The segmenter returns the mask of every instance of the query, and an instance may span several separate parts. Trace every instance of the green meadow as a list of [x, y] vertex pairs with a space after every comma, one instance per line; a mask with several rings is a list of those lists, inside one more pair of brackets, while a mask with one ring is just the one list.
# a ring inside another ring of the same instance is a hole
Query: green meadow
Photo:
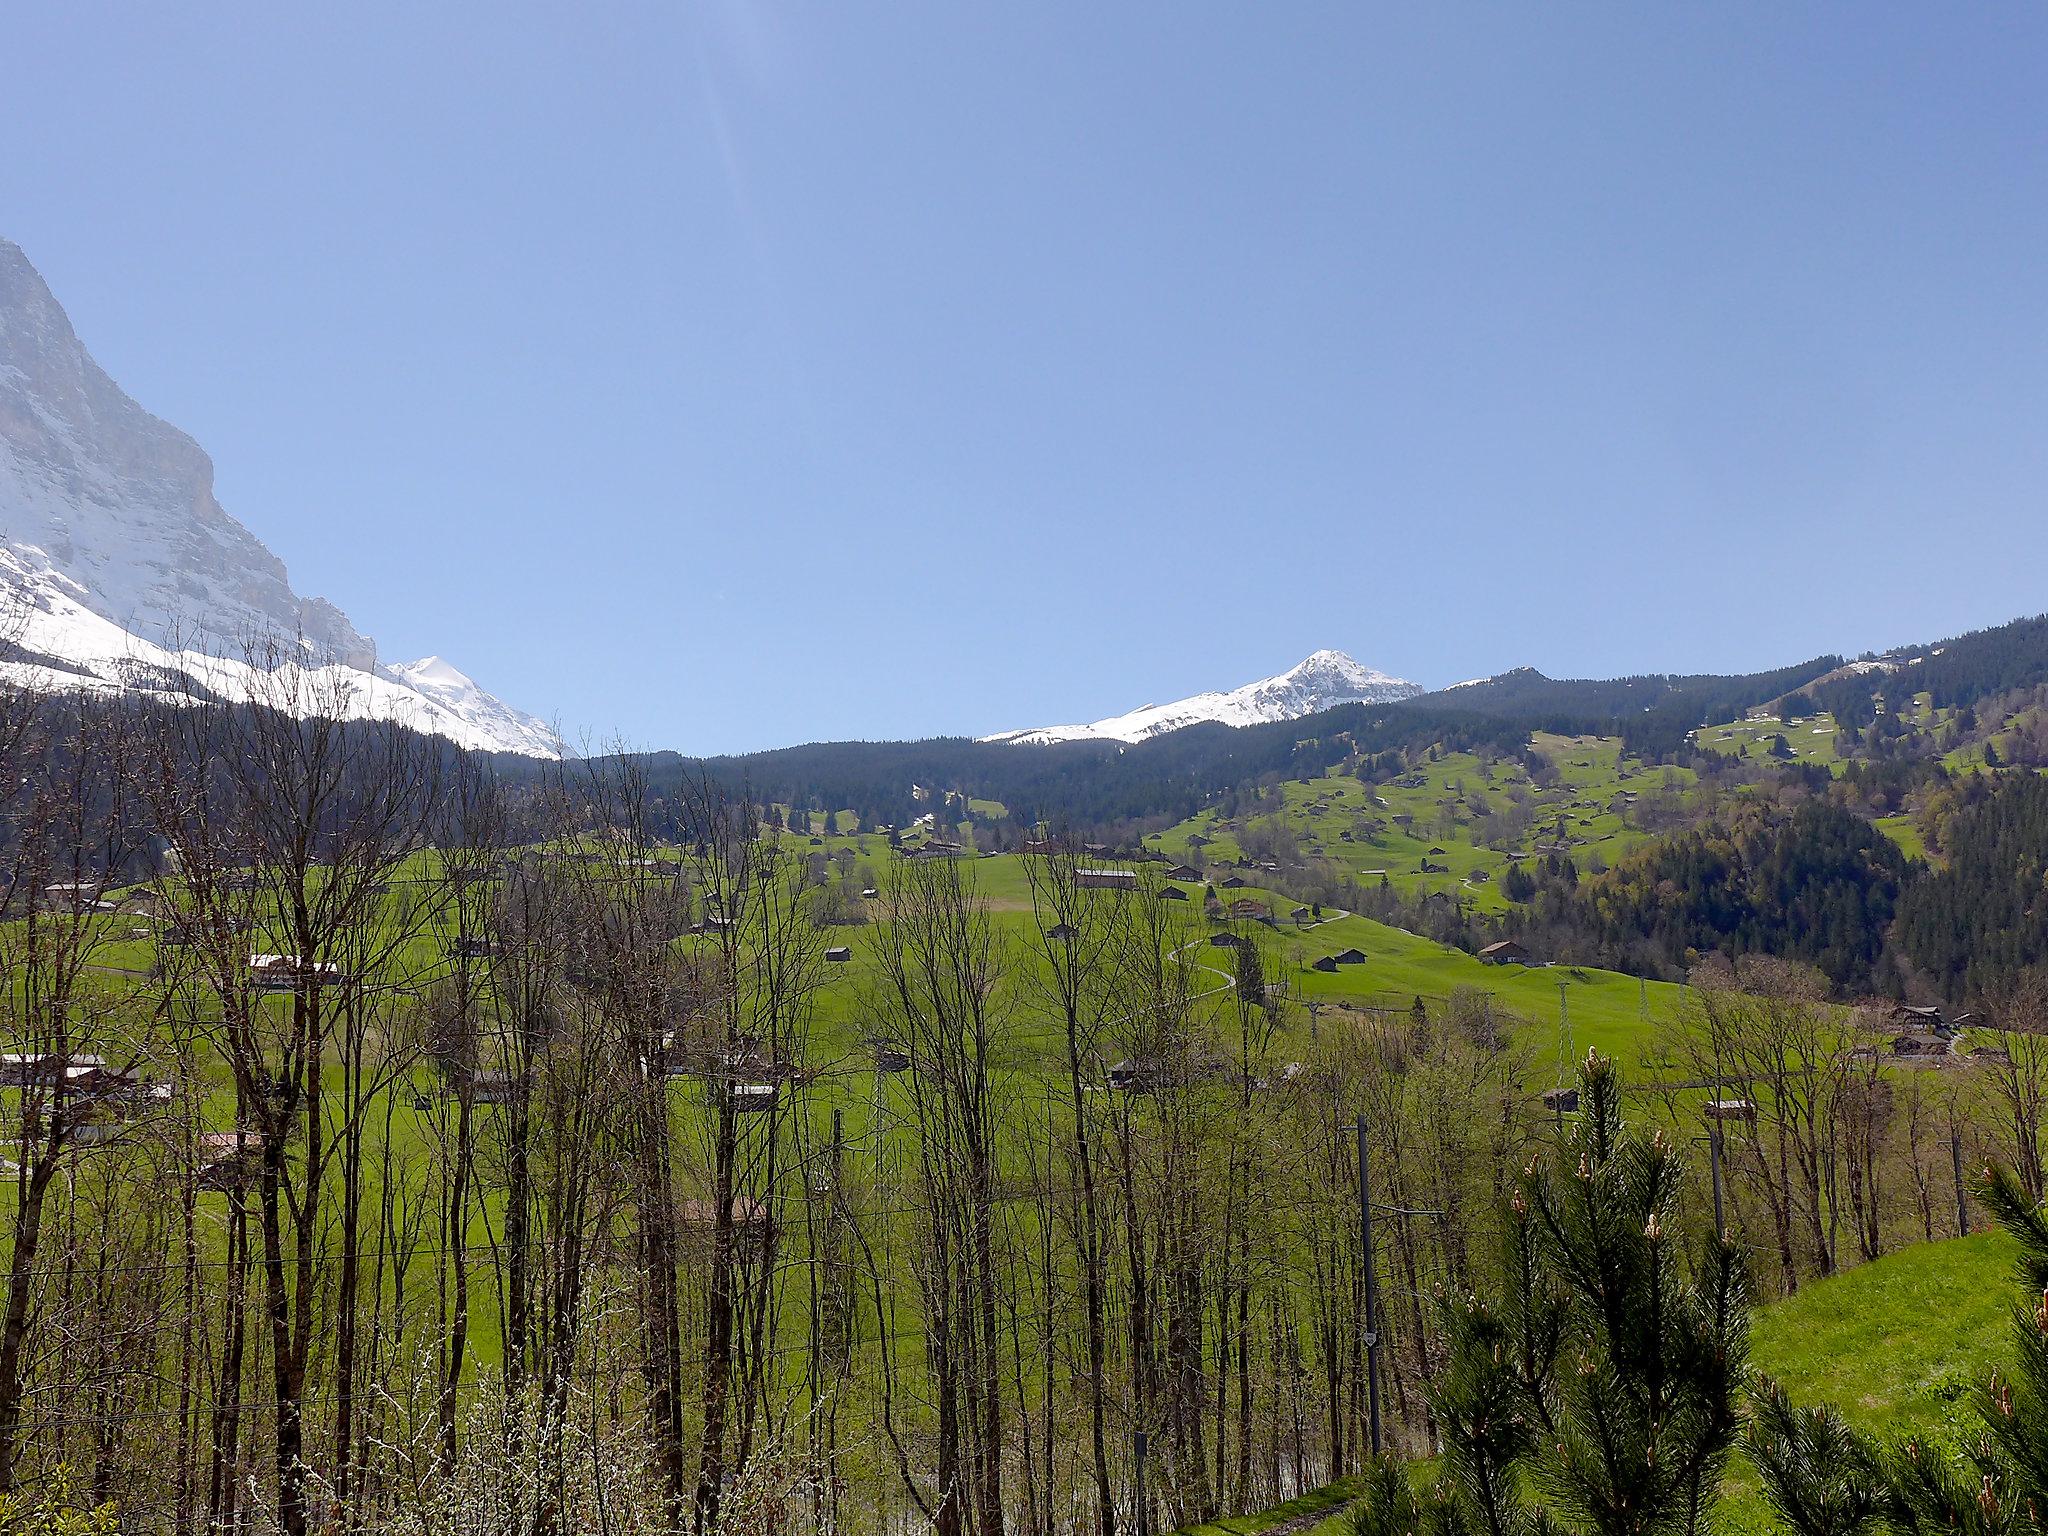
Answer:
[[1625, 756], [1617, 738], [1537, 735], [1530, 744], [1549, 766], [1539, 782], [1519, 760], [1440, 752], [1389, 781], [1369, 785], [1347, 774], [1284, 782], [1234, 816], [1212, 808], [1146, 840], [1149, 848], [1176, 861], [1218, 863], [1276, 850], [1297, 859], [1319, 862], [1369, 886], [1383, 880], [1407, 897], [1446, 894], [1483, 913], [1506, 910], [1499, 880], [1514, 861], [1561, 849], [1584, 869], [1607, 866], [1654, 838], [1680, 816], [1697, 779], [1690, 769], [1647, 766]]

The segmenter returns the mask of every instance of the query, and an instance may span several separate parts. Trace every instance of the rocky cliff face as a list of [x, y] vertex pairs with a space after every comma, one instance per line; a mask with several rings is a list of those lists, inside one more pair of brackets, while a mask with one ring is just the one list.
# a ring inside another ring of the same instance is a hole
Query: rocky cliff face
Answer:
[[421, 727], [485, 749], [555, 754], [560, 746], [544, 723], [506, 706], [463, 678], [464, 691], [421, 690], [399, 670], [379, 668], [376, 648], [332, 602], [295, 593], [282, 561], [215, 500], [213, 462], [192, 438], [138, 406], [91, 358], [51, 290], [17, 245], [0, 238], [0, 590], [25, 633], [12, 638], [36, 659], [38, 686], [68, 674], [94, 685], [132, 687], [137, 655], [148, 654], [151, 666], [178, 666], [179, 655], [237, 658], [281, 648], [313, 665], [362, 673], [361, 691], [375, 713], [414, 716]]
[[0, 239], [0, 538], [20, 555], [34, 549], [83, 589], [87, 606], [130, 631], [160, 644], [177, 639], [201, 649], [239, 644], [252, 629], [305, 639], [326, 658], [363, 669], [375, 667], [375, 648], [332, 603], [295, 594], [282, 562], [214, 500], [212, 461], [189, 436], [145, 411], [111, 380], [80, 343], [63, 309], [17, 245]]

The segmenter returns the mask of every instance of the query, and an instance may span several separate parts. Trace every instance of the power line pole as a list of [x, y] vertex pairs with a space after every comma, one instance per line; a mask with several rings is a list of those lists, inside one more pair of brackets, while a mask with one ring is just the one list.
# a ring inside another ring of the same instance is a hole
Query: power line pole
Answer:
[[1134, 1432], [1135, 1489], [1135, 1536], [1148, 1536], [1148, 1509], [1145, 1473], [1149, 1434], [1141, 1429]]
[[1568, 978], [1560, 976], [1558, 980], [1560, 999], [1560, 1018], [1559, 1035], [1560, 1057], [1560, 1086], [1569, 1080], [1575, 1069], [1574, 1044], [1568, 1010]]
[[1708, 1119], [1715, 1228], [1717, 1238], [1725, 1234], [1727, 1230], [1724, 1214], [1723, 1182], [1721, 1156], [1721, 1121], [1710, 1114]]
[[1969, 1225], [1961, 1153], [1960, 1129], [1952, 1121], [1950, 1138], [1959, 1236], [1969, 1236]]
[[1377, 1324], [1376, 1281], [1372, 1223], [1367, 1122], [1362, 1115], [1356, 1121], [1363, 1273], [1364, 1320], [1367, 1369], [1370, 1450], [1376, 1458], [1382, 1451], [1381, 1413], [1378, 1374], [1379, 1342]]

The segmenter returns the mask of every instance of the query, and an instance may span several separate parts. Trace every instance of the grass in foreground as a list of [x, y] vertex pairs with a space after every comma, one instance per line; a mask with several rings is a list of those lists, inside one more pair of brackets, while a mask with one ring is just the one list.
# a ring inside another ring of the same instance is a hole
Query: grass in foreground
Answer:
[[[1777, 1378], [1797, 1403], [1832, 1403], [1855, 1427], [1887, 1440], [1918, 1434], [1945, 1438], [1974, 1424], [1970, 1395], [2005, 1354], [2017, 1289], [2013, 1280], [2017, 1248], [2003, 1233], [1991, 1232], [1964, 1238], [1916, 1245], [1807, 1288], [1754, 1314], [1751, 1361], [1757, 1370]], [[1763, 1533], [1777, 1528], [1752, 1468], [1739, 1455], [1730, 1465], [1717, 1530]]]
[[[2002, 1232], [1914, 1245], [1755, 1310], [1752, 1327], [1752, 1364], [1779, 1381], [1799, 1403], [1832, 1403], [1859, 1429], [1887, 1439], [1965, 1429], [1974, 1423], [1969, 1394], [2006, 1355], [2008, 1331], [2018, 1292], [2013, 1279], [2017, 1247]], [[1348, 1478], [1271, 1510], [1193, 1528], [1181, 1536], [1254, 1536], [1310, 1514], [1328, 1516], [1308, 1529], [1308, 1536], [1331, 1536], [1342, 1529], [1339, 1517], [1358, 1487]], [[1752, 1469], [1738, 1456], [1730, 1466], [1716, 1531], [1765, 1533], [1775, 1528]]]
[[[1316, 1516], [1337, 1517], [1359, 1491], [1359, 1480], [1348, 1478], [1309, 1492], [1270, 1510], [1186, 1528], [1175, 1536], [1251, 1536]], [[1334, 1518], [1316, 1524], [1312, 1531], [1320, 1533], [1326, 1524], [1334, 1530], [1338, 1525]]]
[[2012, 1312], [2019, 1295], [2013, 1279], [2017, 1248], [2004, 1234], [1992, 1232], [1955, 1240], [1919, 1244], [1805, 1288], [1796, 1295], [1758, 1310], [1752, 1332], [1752, 1361], [1802, 1402], [1830, 1402], [1861, 1429], [1888, 1436], [1937, 1430], [1969, 1393], [2004, 1355]]

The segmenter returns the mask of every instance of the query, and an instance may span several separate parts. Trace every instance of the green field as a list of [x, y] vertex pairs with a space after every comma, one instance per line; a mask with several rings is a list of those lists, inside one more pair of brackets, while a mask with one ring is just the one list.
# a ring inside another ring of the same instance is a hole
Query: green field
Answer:
[[[1838, 728], [1832, 717], [1824, 714], [1790, 721], [1773, 715], [1754, 715], [1715, 726], [1700, 727], [1692, 739], [1702, 751], [1760, 761], [1776, 760], [1820, 763], [1834, 769], [1842, 760], [1837, 749]], [[1781, 757], [1775, 748], [1776, 740], [1783, 738], [1787, 755]]]
[[[1529, 1097], [1567, 1077], [1589, 1046], [1616, 1057], [1630, 1076], [1646, 1076], [1645, 1045], [1685, 1008], [1685, 988], [1589, 968], [1496, 966], [1393, 926], [1330, 908], [1318, 919], [1251, 870], [1219, 898], [1264, 905], [1272, 921], [1205, 914], [1201, 884], [1181, 884], [1190, 900], [1170, 904], [1179, 963], [1207, 973], [1196, 980], [1219, 1027], [1229, 1020], [1234, 954], [1208, 941], [1225, 929], [1256, 946], [1268, 985], [1295, 1005], [1279, 1009], [1268, 1055], [1276, 1062], [1310, 1059], [1317, 1032], [1350, 1013], [1405, 1014], [1417, 1000], [1487, 997], [1524, 1053], [1519, 1077]], [[1807, 1291], [1758, 1317], [1756, 1362], [1805, 1396], [1808, 1385], [1853, 1395], [1855, 1412], [1877, 1428], [1919, 1423], [1940, 1412], [1957, 1374], [1985, 1358], [2010, 1301], [1998, 1285], [1970, 1286], [1971, 1265], [1998, 1267], [1996, 1242], [1975, 1239], [1899, 1255]], [[808, 1075], [784, 1129], [815, 1152], [837, 1113], [850, 1162], [884, 1213], [902, 1204], [890, 1181], [905, 1177], [914, 1122], [906, 1079], [878, 1074], [864, 1045], [880, 980], [876, 946], [889, 920], [887, 896], [846, 904], [852, 920], [819, 936], [852, 952], [848, 964], [826, 966], [804, 1049]], [[372, 1133], [372, 1158], [396, 1169], [431, 1170], [448, 1136], [454, 1103], [436, 1069], [420, 1058], [404, 1068]], [[958, 860], [1008, 954], [1006, 990], [1015, 1000], [1037, 977], [1039, 938], [1027, 856], [1008, 854]], [[1287, 784], [1281, 801], [1309, 827], [1375, 800], [1421, 806], [1439, 788], [1472, 793], [1486, 767], [1470, 756], [1431, 763], [1421, 783], [1370, 788], [1351, 778]], [[434, 856], [416, 855], [387, 898], [383, 924], [393, 940], [383, 962], [410, 989], [425, 991], [454, 968], [445, 913], [414, 923], [407, 880], [431, 881]], [[999, 1091], [1009, 1105], [1041, 1104], [1060, 1077], [1059, 1046], [1047, 1020], [1018, 1005], [996, 1053]], [[881, 834], [802, 834], [785, 842], [833, 883], [875, 882], [886, 892], [899, 855]], [[1548, 807], [1557, 812], [1633, 779], [1611, 743], [1552, 741], [1561, 776]], [[108, 994], [147, 989], [155, 942], [128, 917], [108, 916], [92, 985]], [[703, 1085], [681, 1078], [669, 1090], [680, 1177], [696, 1187], [713, 1118]], [[471, 1360], [482, 1369], [500, 1356], [498, 1303], [485, 1287], [471, 1314]], [[233, 1125], [233, 1094], [218, 1064], [199, 1073], [196, 1102], [209, 1129]], [[481, 1250], [503, 1221], [495, 1191], [474, 1192], [466, 1237]], [[1614, 809], [1579, 821], [1589, 837], [1617, 843], [1644, 835]], [[217, 1262], [224, 1196], [202, 1196], [205, 1258]], [[883, 1249], [916, 1242], [914, 1226], [883, 1214], [872, 1230]], [[790, 1307], [777, 1353], [801, 1354], [802, 1308]], [[1467, 839], [1434, 844], [1474, 859], [1505, 856]], [[1504, 797], [1521, 765], [1494, 764], [1486, 783]], [[1340, 1504], [1342, 1489], [1324, 1504], [1272, 1511], [1275, 1524]], [[1324, 972], [1314, 962], [1350, 949], [1365, 957]], [[920, 1338], [912, 1315], [895, 1335], [906, 1350]], [[1739, 1472], [1732, 1483], [1738, 1511], [1754, 1498]], [[1208, 1528], [1215, 1536], [1263, 1529], [1240, 1521]], [[432, 1260], [408, 1281], [415, 1293], [433, 1278]], [[282, 947], [259, 929], [251, 948]], [[497, 1110], [478, 1109], [486, 1138]], [[1942, 1300], [1949, 1289], [1963, 1290], [1966, 1305]]]
[[1439, 753], [1384, 782], [1369, 785], [1348, 774], [1283, 782], [1234, 815], [1211, 809], [1145, 840], [1149, 848], [1174, 860], [1217, 866], [1248, 857], [1288, 866], [1323, 866], [1369, 886], [1383, 880], [1406, 897], [1445, 894], [1480, 912], [1499, 912], [1508, 907], [1499, 880], [1514, 861], [1561, 851], [1585, 871], [1609, 866], [1681, 819], [1697, 777], [1687, 768], [1649, 767], [1625, 757], [1616, 738], [1537, 735], [1531, 745], [1548, 766], [1539, 779], [1514, 757], [1486, 761], [1471, 753]]
[[[1752, 1324], [1752, 1368], [1778, 1381], [1798, 1403], [1833, 1405], [1857, 1428], [1887, 1440], [1916, 1436], [1954, 1444], [1973, 1426], [1970, 1396], [2006, 1354], [2018, 1288], [2014, 1281], [2016, 1246], [2001, 1233], [1913, 1246], [1827, 1280], [1811, 1283], [1795, 1295], [1757, 1309]], [[1752, 1469], [1738, 1456], [1730, 1467], [1715, 1530], [1765, 1533], [1775, 1528]], [[1204, 1536], [1250, 1536], [1313, 1509], [1340, 1508], [1352, 1485], [1340, 1484], [1270, 1512], [1196, 1528]], [[1344, 1529], [1340, 1513], [1315, 1528], [1316, 1536]]]

